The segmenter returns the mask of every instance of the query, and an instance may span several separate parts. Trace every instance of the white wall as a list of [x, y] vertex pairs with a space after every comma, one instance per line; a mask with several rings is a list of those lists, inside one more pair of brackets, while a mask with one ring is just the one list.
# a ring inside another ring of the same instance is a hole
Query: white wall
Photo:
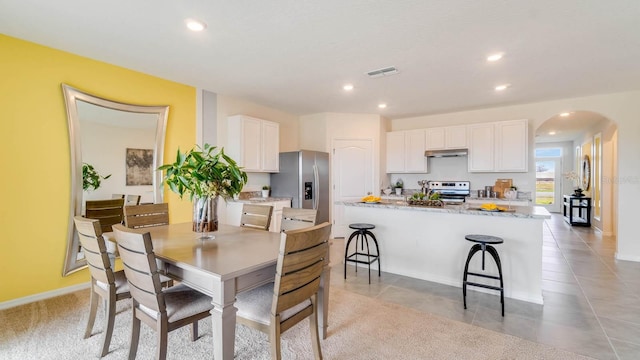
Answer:
[[82, 128], [81, 135], [83, 162], [91, 163], [101, 176], [112, 175], [109, 179], [103, 180], [99, 189], [82, 193], [85, 200], [110, 199], [114, 193], [123, 194], [141, 195], [141, 202], [154, 202], [153, 193], [153, 186], [126, 186], [126, 148], [143, 149], [155, 149], [155, 133], [146, 128], [128, 128], [109, 126], [93, 122], [86, 121], [81, 124]]
[[[559, 113], [567, 111], [591, 111], [596, 112], [611, 120], [618, 126], [617, 139], [617, 176], [611, 179], [613, 193], [620, 194], [612, 216], [617, 216], [617, 259], [640, 261], [640, 238], [636, 235], [635, 222], [636, 204], [640, 202], [640, 163], [637, 159], [640, 152], [640, 91], [563, 99], [520, 105], [516, 105], [444, 114], [391, 120], [393, 131], [439, 126], [529, 118], [530, 149], [534, 148], [533, 135], [542, 122]], [[530, 171], [525, 177], [529, 187], [535, 182], [535, 176], [533, 162], [533, 152], [531, 152]]]

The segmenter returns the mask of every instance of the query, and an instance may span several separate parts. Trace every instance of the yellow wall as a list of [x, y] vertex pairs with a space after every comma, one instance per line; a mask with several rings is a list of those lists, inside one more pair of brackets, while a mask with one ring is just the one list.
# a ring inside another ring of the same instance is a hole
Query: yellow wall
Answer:
[[[66, 115], [61, 87], [62, 82], [101, 97], [123, 102], [146, 105], [170, 105], [164, 156], [172, 160], [178, 147], [185, 149], [193, 147], [195, 139], [196, 90], [192, 87], [6, 36], [0, 34], [0, 151], [2, 158], [2, 173], [0, 179], [0, 273], [4, 275], [0, 288], [0, 302], [6, 301], [87, 282], [89, 276], [85, 269], [67, 277], [61, 276], [66, 247], [70, 189], [70, 150]], [[165, 191], [165, 201], [170, 202], [171, 222], [189, 221], [190, 217], [190, 204]]]

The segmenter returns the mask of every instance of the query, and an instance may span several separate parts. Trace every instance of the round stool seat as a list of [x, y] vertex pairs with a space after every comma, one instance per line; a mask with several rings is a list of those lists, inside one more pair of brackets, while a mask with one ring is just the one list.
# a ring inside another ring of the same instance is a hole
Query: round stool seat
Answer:
[[357, 230], [370, 230], [375, 228], [375, 225], [371, 224], [363, 223], [355, 223], [349, 225], [349, 228]]
[[464, 236], [466, 237], [464, 238], [469, 241], [484, 244], [499, 244], [505, 242], [502, 238], [494, 236], [488, 235], [472, 234]]

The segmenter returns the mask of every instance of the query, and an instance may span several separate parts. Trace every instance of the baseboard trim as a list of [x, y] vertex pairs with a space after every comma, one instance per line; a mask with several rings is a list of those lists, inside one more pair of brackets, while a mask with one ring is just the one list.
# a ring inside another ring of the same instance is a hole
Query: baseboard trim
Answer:
[[615, 258], [618, 260], [640, 262], [640, 256], [631, 256], [621, 255], [620, 253], [616, 252], [615, 254]]
[[3, 310], [22, 305], [55, 297], [75, 292], [81, 290], [90, 288], [90, 282], [89, 282], [79, 284], [63, 288], [57, 289], [28, 296], [16, 299], [3, 302], [0, 302], [0, 310]]

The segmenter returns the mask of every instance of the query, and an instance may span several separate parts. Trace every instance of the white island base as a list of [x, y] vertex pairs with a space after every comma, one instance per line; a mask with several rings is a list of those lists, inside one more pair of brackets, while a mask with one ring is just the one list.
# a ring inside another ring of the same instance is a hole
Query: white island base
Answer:
[[[480, 234], [497, 236], [504, 239], [504, 243], [494, 246], [499, 254], [502, 265], [505, 297], [539, 304], [543, 304], [542, 291], [542, 248], [544, 219], [551, 217], [545, 209], [534, 207], [523, 207], [515, 213], [487, 213], [477, 210], [467, 210], [460, 207], [434, 208], [412, 207], [404, 205], [348, 203], [344, 202], [345, 223], [370, 223], [376, 226], [372, 231], [377, 238], [380, 248], [380, 259], [382, 271], [444, 284], [461, 287], [465, 261], [471, 246], [475, 244], [464, 239], [466, 234]], [[486, 252], [485, 257], [485, 270], [492, 274], [498, 274], [493, 258]], [[469, 266], [470, 271], [481, 270], [481, 252], [477, 252]], [[472, 281], [496, 285], [498, 280], [493, 280], [473, 277]], [[468, 286], [469, 291], [480, 291], [496, 294], [499, 292]]]

